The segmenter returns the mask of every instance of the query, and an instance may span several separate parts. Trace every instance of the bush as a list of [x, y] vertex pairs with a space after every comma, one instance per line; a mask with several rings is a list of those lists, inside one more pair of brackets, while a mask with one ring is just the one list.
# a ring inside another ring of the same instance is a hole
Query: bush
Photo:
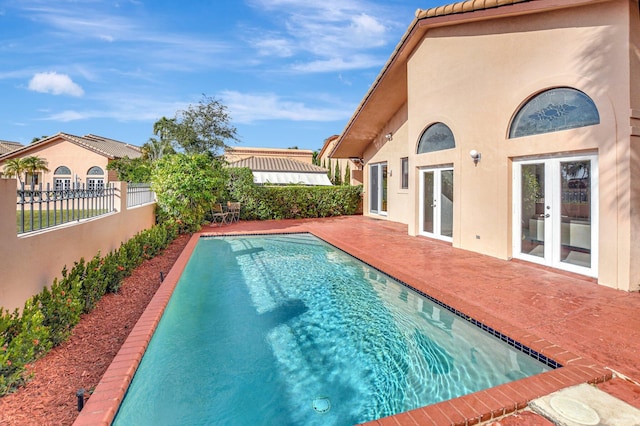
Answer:
[[229, 191], [231, 198], [242, 203], [241, 218], [247, 220], [287, 219], [292, 218], [313, 218], [355, 214], [361, 201], [362, 186], [258, 186], [253, 183], [253, 177], [251, 171], [245, 168], [239, 168], [230, 170]]
[[142, 231], [121, 245], [120, 249], [112, 252], [103, 258], [98, 254], [86, 264], [84, 258], [74, 263], [73, 269], [62, 268], [62, 280], [55, 279], [50, 288], [45, 288], [26, 302], [21, 315], [17, 309], [12, 313], [0, 308], [0, 396], [13, 391], [25, 382], [24, 369], [26, 364], [33, 361], [53, 347], [66, 340], [74, 326], [78, 323], [83, 312], [90, 312], [106, 292], [117, 292], [124, 277], [128, 276], [142, 261], [158, 254], [172, 242], [178, 234], [178, 226], [171, 220], [147, 230]]

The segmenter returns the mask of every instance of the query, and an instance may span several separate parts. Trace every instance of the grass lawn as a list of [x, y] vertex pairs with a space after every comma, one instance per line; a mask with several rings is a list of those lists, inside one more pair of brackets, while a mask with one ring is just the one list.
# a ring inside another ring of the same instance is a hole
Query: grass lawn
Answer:
[[22, 227], [22, 211], [17, 211], [16, 215], [17, 233], [23, 233], [33, 231], [69, 222], [101, 215], [109, 212], [108, 209], [71, 210], [70, 210], [49, 210], [48, 217], [46, 211], [41, 212], [37, 210], [32, 211], [24, 210], [24, 227]]

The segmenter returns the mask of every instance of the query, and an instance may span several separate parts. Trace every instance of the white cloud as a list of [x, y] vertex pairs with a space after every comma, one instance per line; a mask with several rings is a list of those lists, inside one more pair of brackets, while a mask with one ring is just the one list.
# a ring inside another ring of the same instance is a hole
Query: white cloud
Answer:
[[309, 106], [302, 102], [286, 100], [272, 93], [265, 93], [251, 94], [234, 91], [225, 91], [220, 94], [220, 98], [228, 108], [232, 121], [240, 123], [249, 123], [266, 120], [316, 121], [317, 122], [343, 120], [348, 119], [352, 112], [352, 107], [338, 107], [331, 105], [325, 107]]
[[259, 54], [284, 57], [301, 56], [307, 64], [299, 64], [290, 69], [299, 72], [313, 73], [375, 68], [381, 66], [384, 61], [368, 53], [388, 44], [391, 40], [390, 30], [393, 23], [385, 13], [385, 9], [370, 2], [355, 0], [325, 0], [321, 2], [310, 2], [306, 0], [253, 0], [252, 6], [271, 12], [280, 29], [271, 33], [266, 39], [254, 40], [253, 44]]
[[59, 74], [55, 72], [46, 72], [42, 73], [36, 73], [29, 82], [28, 89], [34, 91], [44, 93], [50, 93], [56, 95], [68, 95], [78, 97], [83, 96], [84, 91], [78, 84], [74, 83], [68, 75], [64, 74]]

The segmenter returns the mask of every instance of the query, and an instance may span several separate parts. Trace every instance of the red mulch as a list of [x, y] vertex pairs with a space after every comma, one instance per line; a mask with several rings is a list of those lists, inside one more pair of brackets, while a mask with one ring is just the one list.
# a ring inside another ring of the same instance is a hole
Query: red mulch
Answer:
[[166, 275], [189, 240], [189, 235], [181, 235], [161, 254], [152, 259], [144, 261], [123, 283], [118, 294], [109, 294], [102, 298], [92, 312], [83, 316], [67, 341], [54, 349], [27, 368], [33, 377], [26, 386], [14, 393], [0, 398], [0, 425], [69, 425], [73, 423], [78, 414], [76, 393], [78, 389], [93, 390], [117, 353], [126, 338], [159, 287], [161, 270]]

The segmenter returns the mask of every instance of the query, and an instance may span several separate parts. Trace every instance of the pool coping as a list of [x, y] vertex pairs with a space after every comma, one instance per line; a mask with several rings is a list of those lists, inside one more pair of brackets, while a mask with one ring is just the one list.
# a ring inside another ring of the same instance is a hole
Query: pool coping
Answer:
[[[481, 318], [468, 316], [467, 320], [473, 320], [502, 335], [529, 348], [563, 366], [553, 370], [446, 401], [365, 423], [367, 425], [422, 425], [426, 424], [473, 425], [503, 416], [526, 407], [530, 401], [561, 389], [583, 383], [595, 384], [611, 379], [613, 375], [612, 371], [601, 366], [592, 360], [567, 351], [548, 341], [516, 327], [506, 324], [484, 311]], [[408, 277], [397, 277], [386, 272], [362, 255], [358, 256], [358, 250], [339, 241], [332, 241], [320, 232], [254, 232], [235, 234], [224, 234], [209, 232], [194, 233], [128, 336], [75, 421], [73, 426], [110, 425], [113, 421], [141, 360], [184, 269], [201, 237], [243, 235], [241, 236], [309, 233], [346, 252], [359, 260], [388, 275], [429, 298], [463, 313], [477, 311], [462, 300], [436, 290], [428, 291], [415, 283]]]

